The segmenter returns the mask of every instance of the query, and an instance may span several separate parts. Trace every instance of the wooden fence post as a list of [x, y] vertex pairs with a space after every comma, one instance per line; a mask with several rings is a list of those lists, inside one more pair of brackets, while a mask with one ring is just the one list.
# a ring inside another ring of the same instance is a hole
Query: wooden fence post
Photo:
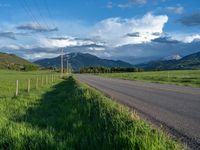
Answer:
[[38, 89], [38, 84], [39, 80], [38, 82], [38, 76], [36, 79], [36, 89]]
[[51, 75], [52, 79], [52, 84], [54, 82], [53, 77], [53, 75]]
[[28, 79], [27, 92], [30, 93], [30, 79]]
[[48, 83], [48, 76], [46, 76], [46, 86]]
[[18, 92], [19, 88], [18, 89], [19, 82], [20, 81], [16, 80], [16, 87], [15, 96], [17, 97], [18, 96]]
[[43, 81], [44, 83], [43, 79], [43, 75], [42, 78], [41, 84], [43, 87]]

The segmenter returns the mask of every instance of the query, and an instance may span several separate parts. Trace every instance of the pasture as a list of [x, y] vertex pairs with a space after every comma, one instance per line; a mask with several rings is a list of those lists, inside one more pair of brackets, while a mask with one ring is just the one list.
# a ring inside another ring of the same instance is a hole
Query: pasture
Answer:
[[184, 86], [200, 87], [200, 70], [179, 70], [175, 71], [159, 71], [145, 72], [141, 72], [123, 73], [107, 73], [97, 74], [104, 77], [116, 78], [128, 80], [135, 80], [151, 82], [157, 83], [168, 84], [172, 84]]
[[[179, 145], [167, 135], [158, 129], [155, 129], [139, 118], [136, 113], [131, 112], [125, 107], [114, 102], [97, 91], [76, 80], [72, 77], [68, 77], [65, 79], [57, 79], [37, 88], [32, 87], [31, 91], [28, 95], [26, 90], [27, 86], [27, 79], [31, 78], [31, 83], [35, 83], [37, 77], [42, 75], [47, 76], [53, 73], [45, 72], [30, 72], [0, 71], [0, 138], [0, 149], [82, 149], [142, 149], [146, 150], [153, 149], [172, 150], [184, 148]], [[19, 83], [25, 83], [20, 85], [19, 96], [15, 97], [14, 95], [15, 87], [15, 80], [19, 80]]]

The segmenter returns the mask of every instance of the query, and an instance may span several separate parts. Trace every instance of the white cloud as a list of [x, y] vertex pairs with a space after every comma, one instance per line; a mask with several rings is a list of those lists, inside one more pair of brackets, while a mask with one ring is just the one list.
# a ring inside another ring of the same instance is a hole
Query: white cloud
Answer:
[[188, 43], [190, 43], [196, 41], [200, 41], [200, 34], [197, 34], [193, 35], [186, 36], [183, 38], [183, 42]]
[[106, 49], [103, 47], [89, 47], [88, 50], [95, 51], [104, 51]]
[[176, 7], [166, 7], [165, 10], [167, 12], [178, 14], [182, 14], [184, 12], [184, 8], [182, 6], [178, 6]]
[[[59, 48], [66, 47], [79, 46], [96, 45], [103, 46], [104, 44], [105, 43], [97, 42], [93, 41], [89, 39], [80, 39], [72, 37], [66, 36], [65, 37], [49, 38], [45, 38], [40, 40], [40, 47], [47, 48]], [[101, 49], [98, 49], [102, 47], [100, 47], [96, 49], [99, 50]]]
[[[24, 45], [31, 45], [27, 48], [35, 48], [39, 47], [44, 48], [56, 48], [76, 46], [91, 45], [93, 44], [100, 45], [95, 47], [90, 46], [90, 50], [96, 50], [100, 51], [106, 49], [102, 47], [115, 47], [128, 44], [134, 44], [146, 42], [150, 42], [153, 39], [158, 37], [163, 31], [164, 24], [168, 21], [168, 17], [165, 15], [161, 15], [157, 16], [149, 13], [140, 18], [132, 18], [128, 19], [124, 18], [109, 18], [96, 23], [96, 24], [88, 26], [83, 23], [77, 22], [78, 26], [74, 28], [72, 33], [71, 33], [67, 24], [68, 29], [64, 28], [63, 22], [61, 26], [58, 27], [62, 29], [62, 34], [65, 35], [60, 38], [55, 35], [57, 34], [51, 32], [48, 36], [52, 35], [52, 37], [58, 37], [56, 38], [48, 38], [43, 34], [34, 34], [33, 36], [29, 35], [29, 37], [22, 36], [18, 36], [18, 41], [7, 41], [6, 43], [2, 41], [2, 43], [5, 47], [7, 44]], [[18, 26], [18, 28], [22, 29], [39, 30], [43, 30], [47, 29], [36, 24], [26, 24], [22, 26]], [[138, 36], [125, 36], [128, 35], [133, 35], [133, 33], [138, 33]], [[83, 37], [88, 40], [79, 38], [73, 38], [75, 37]], [[74, 34], [76, 28], [77, 35]], [[75, 25], [71, 24], [73, 29]], [[81, 30], [77, 34], [77, 30]], [[7, 39], [0, 39], [5, 41]]]
[[22, 47], [21, 46], [13, 44], [9, 44], [11, 45], [7, 45], [6, 47], [1, 47], [4, 48], [16, 50], [18, 50]]
[[128, 2], [127, 3], [119, 4], [118, 5], [119, 8], [127, 8], [131, 7], [135, 5], [143, 5], [147, 3], [149, 1], [145, 0], [128, 0]]
[[[156, 33], [160, 33], [160, 35], [163, 31], [164, 24], [168, 22], [168, 16], [164, 15], [155, 16], [150, 13], [148, 13], [141, 18], [124, 19], [120, 18], [110, 18], [102, 21], [96, 24], [91, 35], [97, 39], [101, 41], [107, 42], [107, 46], [115, 47], [128, 44], [136, 44], [145, 42], [149, 42], [153, 39], [158, 37], [158, 35], [153, 34]], [[132, 37], [124, 36], [131, 33], [136, 33], [134, 32], [138, 32], [140, 36], [138, 37]]]
[[8, 43], [5, 45], [2, 44], [0, 47], [0, 49], [14, 50], [19, 50], [24, 49], [22, 50], [27, 49], [33, 49], [34, 47], [35, 46], [31, 45], [26, 44], [28, 45], [24, 44], [20, 44], [12, 43], [10, 44]]
[[196, 41], [200, 41], [200, 34], [194, 34], [180, 33], [170, 33], [169, 36], [172, 37], [174, 38], [172, 39], [179, 41], [183, 43], [191, 43]]
[[29, 60], [37, 60], [43, 58], [50, 58], [59, 56], [61, 54], [52, 53], [40, 52], [38, 53], [34, 53], [30, 55], [31, 54], [25, 54], [24, 57]]
[[47, 38], [43, 39], [40, 41], [41, 47], [52, 48], [52, 47], [54, 48], [59, 47], [57, 48], [62, 47], [73, 46], [77, 44], [77, 41], [74, 40], [69, 38], [58, 40], [60, 39], [50, 39]]

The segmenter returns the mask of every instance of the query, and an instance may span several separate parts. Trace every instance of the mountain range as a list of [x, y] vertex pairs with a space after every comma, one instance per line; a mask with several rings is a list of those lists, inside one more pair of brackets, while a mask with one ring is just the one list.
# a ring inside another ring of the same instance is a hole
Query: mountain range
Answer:
[[[168, 56], [161, 60], [153, 61], [146, 63], [135, 65], [130, 64], [126, 62], [118, 60], [114, 60], [102, 59], [96, 56], [86, 53], [72, 53], [64, 55], [64, 66], [66, 69], [67, 65], [67, 59], [68, 61], [70, 66], [73, 70], [77, 72], [78, 71], [82, 68], [85, 67], [119, 67], [130, 68], [135, 67], [142, 68], [145, 70], [177, 70], [196, 69], [200, 69], [200, 52], [198, 52], [193, 54], [185, 56], [186, 57], [181, 57], [177, 54], [172, 56]], [[30, 62], [13, 54], [9, 54], [3, 53], [0, 52], [0, 69], [4, 69], [23, 70], [34, 70], [39, 67], [35, 64], [37, 64], [45, 68], [55, 67], [56, 68], [60, 68], [60, 56], [53, 58], [49, 58], [38, 60], [33, 63]]]
[[179, 56], [175, 57], [172, 58], [174, 59], [166, 60], [152, 61], [148, 63], [143, 64], [139, 64], [135, 66], [145, 69], [143, 70], [179, 70], [196, 69], [200, 69], [200, 52], [195, 53], [181, 58]]
[[[67, 65], [67, 59], [73, 71], [79, 71], [81, 68], [86, 67], [132, 67], [134, 66], [126, 62], [118, 60], [114, 60], [102, 59], [93, 55], [86, 53], [69, 53], [71, 54], [66, 54], [63, 56], [64, 60], [64, 66], [66, 69]], [[35, 63], [43, 67], [49, 68], [50, 67], [60, 68], [60, 65], [61, 59], [59, 55], [58, 57], [45, 59], [35, 61], [34, 63]]]

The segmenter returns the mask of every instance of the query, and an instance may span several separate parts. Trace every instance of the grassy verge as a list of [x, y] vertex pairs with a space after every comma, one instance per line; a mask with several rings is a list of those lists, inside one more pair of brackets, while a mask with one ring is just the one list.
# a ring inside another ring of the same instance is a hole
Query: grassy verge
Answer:
[[97, 74], [104, 77], [106, 77], [117, 78], [129, 80], [137, 80], [150, 82], [168, 84], [174, 84], [179, 85], [196, 87], [200, 87], [200, 70], [184, 70], [182, 71], [161, 71], [147, 72], [143, 72], [125, 73], [113, 73]]
[[154, 149], [171, 149], [169, 150], [178, 149], [182, 149], [174, 141], [160, 131], [151, 128], [134, 114], [130, 113], [127, 109], [113, 102], [109, 99], [103, 96], [95, 90], [90, 88], [87, 86], [77, 82], [71, 77], [59, 82], [53, 86], [48, 85], [40, 90], [35, 90], [30, 93], [30, 95], [22, 94], [18, 97], [13, 99], [0, 99], [0, 149], [79, 149], [147, 149], [145, 150]]

